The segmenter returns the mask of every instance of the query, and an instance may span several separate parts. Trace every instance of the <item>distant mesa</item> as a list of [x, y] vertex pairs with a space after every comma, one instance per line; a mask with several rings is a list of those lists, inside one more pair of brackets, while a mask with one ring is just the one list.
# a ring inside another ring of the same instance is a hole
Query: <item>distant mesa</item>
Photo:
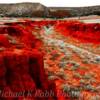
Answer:
[[100, 15], [100, 6], [96, 6], [82, 7], [47, 7], [39, 3], [34, 3], [24, 2], [26, 3], [22, 3], [8, 4], [0, 4], [0, 17], [34, 17], [38, 18], [36, 17], [51, 18], [59, 18], [74, 17], [86, 16], [93, 15]]

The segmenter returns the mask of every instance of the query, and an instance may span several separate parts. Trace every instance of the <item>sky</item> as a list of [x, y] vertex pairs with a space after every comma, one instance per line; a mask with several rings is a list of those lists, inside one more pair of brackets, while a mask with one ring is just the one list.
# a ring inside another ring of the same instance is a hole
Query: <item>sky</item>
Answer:
[[0, 0], [0, 3], [12, 3], [25, 2], [39, 2], [45, 5], [46, 6], [56, 6], [65, 7], [63, 6], [70, 7], [74, 7], [87, 6], [100, 5], [100, 0]]

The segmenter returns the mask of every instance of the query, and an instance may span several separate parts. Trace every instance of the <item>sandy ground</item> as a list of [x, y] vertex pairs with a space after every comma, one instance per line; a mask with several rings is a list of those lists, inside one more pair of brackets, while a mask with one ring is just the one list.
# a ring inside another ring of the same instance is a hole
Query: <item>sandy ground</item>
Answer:
[[19, 22], [17, 21], [23, 22], [25, 20], [33, 20], [37, 21], [44, 20], [77, 20], [87, 23], [100, 23], [100, 16], [92, 15], [94, 16], [88, 16], [78, 17], [64, 18], [59, 19], [47, 18], [14, 18], [4, 17], [2, 18], [1, 16], [0, 20], [0, 24], [1, 24], [5, 22], [10, 22], [8, 23], [13, 22], [17, 22], [15, 21]]

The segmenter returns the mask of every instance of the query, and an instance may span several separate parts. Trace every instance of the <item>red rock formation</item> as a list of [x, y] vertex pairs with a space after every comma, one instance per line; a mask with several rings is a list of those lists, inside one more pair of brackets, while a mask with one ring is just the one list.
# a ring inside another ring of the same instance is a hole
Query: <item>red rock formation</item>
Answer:
[[69, 36], [74, 38], [82, 42], [89, 43], [87, 42], [92, 43], [96, 43], [94, 44], [100, 43], [100, 24], [97, 24], [93, 23], [89, 24], [73, 21], [64, 21], [66, 22], [63, 21], [55, 25], [55, 30], [60, 33], [64, 35], [65, 36]]
[[[11, 25], [7, 27], [0, 27], [0, 67], [0, 89], [1, 91], [0, 96], [0, 100], [22, 100], [25, 98], [27, 98], [27, 100], [56, 100], [56, 92], [55, 85], [54, 83], [47, 80], [47, 77], [45, 73], [43, 62], [43, 55], [44, 54], [40, 53], [35, 44], [39, 41], [40, 43], [40, 41], [33, 36], [31, 31], [25, 29], [19, 25]], [[21, 44], [21, 48], [16, 47]], [[43, 45], [38, 45], [39, 47]], [[50, 94], [51, 92], [52, 94], [52, 95]], [[48, 94], [45, 93], [50, 93]]]

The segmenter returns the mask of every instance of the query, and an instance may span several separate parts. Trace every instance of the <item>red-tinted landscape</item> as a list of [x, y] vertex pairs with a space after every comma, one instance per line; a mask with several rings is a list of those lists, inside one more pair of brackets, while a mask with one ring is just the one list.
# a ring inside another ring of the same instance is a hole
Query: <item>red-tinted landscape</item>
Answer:
[[[15, 99], [22, 100], [77, 100], [100, 100], [100, 23], [86, 23], [81, 21], [75, 20], [43, 20], [39, 21], [33, 20], [26, 19], [28, 20], [19, 20], [14, 22], [4, 21], [6, 22], [1, 22], [0, 29], [0, 64], [1, 62], [0, 71], [0, 86], [2, 91], [6, 91], [17, 92], [25, 91], [25, 93], [24, 97], [20, 97]], [[41, 93], [45, 93], [46, 89], [49, 94], [49, 96], [45, 97], [46, 96], [41, 97], [35, 96], [35, 94], [38, 89]], [[27, 97], [27, 92], [28, 90], [32, 90], [32, 97]], [[5, 96], [6, 100], [12, 100], [15, 98], [6, 98]], [[53, 91], [54, 95], [50, 95], [50, 91]], [[3, 98], [2, 95], [1, 98]]]

